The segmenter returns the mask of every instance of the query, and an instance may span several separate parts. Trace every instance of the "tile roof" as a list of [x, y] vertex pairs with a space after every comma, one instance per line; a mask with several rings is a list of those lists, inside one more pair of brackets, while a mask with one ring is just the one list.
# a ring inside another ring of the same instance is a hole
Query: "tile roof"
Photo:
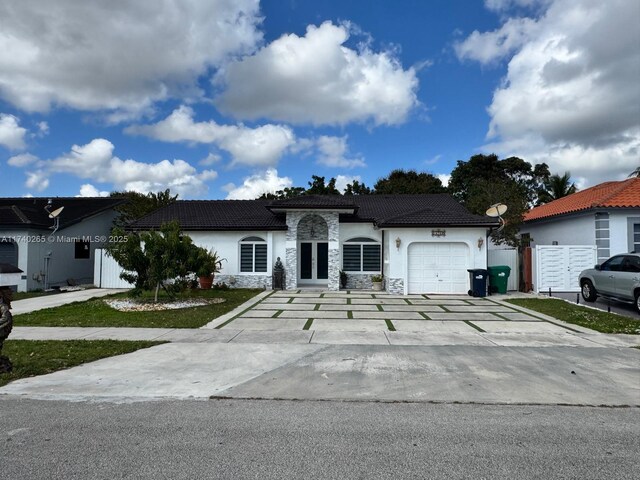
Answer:
[[164, 223], [176, 220], [180, 223], [181, 228], [188, 231], [193, 230], [286, 230], [287, 228], [284, 215], [277, 215], [271, 212], [266, 208], [273, 200], [219, 200], [177, 201], [145, 216], [130, 225], [130, 229], [139, 230], [157, 228]]
[[31, 198], [0, 198], [0, 228], [8, 226], [28, 228], [47, 229], [51, 227], [53, 223], [45, 209], [50, 198], [52, 202], [51, 211], [63, 206], [64, 210], [60, 215], [60, 228], [65, 228], [84, 219], [112, 208], [127, 201], [121, 198], [85, 197], [33, 197]]
[[328, 196], [312, 196], [283, 200], [231, 200], [179, 201], [153, 212], [130, 225], [131, 229], [138, 230], [157, 228], [162, 224], [177, 219], [184, 230], [287, 230], [285, 215], [270, 212], [269, 207], [285, 208], [334, 209], [354, 208], [354, 214], [340, 214], [340, 221], [345, 223], [362, 222], [373, 223], [379, 227], [444, 226], [497, 226], [497, 220], [484, 216], [472, 215], [452, 197], [446, 194], [435, 194], [431, 195], [371, 195], [338, 197]]
[[534, 208], [525, 214], [524, 221], [531, 221], [597, 208], [640, 208], [640, 178], [631, 178], [623, 181], [606, 182]]
[[333, 195], [302, 195], [296, 197], [280, 200], [273, 200], [268, 207], [269, 209], [284, 208], [301, 208], [324, 209], [354, 209], [356, 206], [353, 199], [353, 196]]

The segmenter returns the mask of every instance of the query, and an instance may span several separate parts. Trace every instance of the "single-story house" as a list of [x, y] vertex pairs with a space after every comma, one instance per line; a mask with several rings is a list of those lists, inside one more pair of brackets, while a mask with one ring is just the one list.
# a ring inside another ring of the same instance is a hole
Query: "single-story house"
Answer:
[[105, 244], [117, 212], [113, 209], [126, 200], [114, 198], [39, 197], [41, 198], [0, 198], [0, 263], [7, 263], [19, 267], [23, 272], [19, 282], [14, 287], [19, 291], [36, 290], [71, 284], [93, 283], [94, 251]]
[[597, 247], [598, 264], [615, 254], [635, 251], [640, 253], [640, 178], [631, 178], [626, 180], [606, 182], [534, 208], [526, 214], [520, 231], [522, 238], [532, 246], [551, 245], [593, 245]]
[[311, 285], [337, 291], [340, 287], [340, 271], [346, 271], [349, 289], [371, 288], [373, 275], [384, 275], [386, 290], [392, 293], [466, 293], [469, 289], [469, 268], [486, 268], [487, 256], [486, 249], [488, 232], [498, 224], [495, 219], [471, 214], [449, 194], [427, 195], [303, 196], [281, 200], [246, 200], [178, 201], [141, 218], [130, 226], [133, 231], [154, 229], [169, 221], [178, 221], [182, 229], [198, 245], [213, 249], [226, 260], [215, 281], [238, 287], [260, 287], [271, 288], [273, 267], [279, 257], [285, 269], [287, 290]]

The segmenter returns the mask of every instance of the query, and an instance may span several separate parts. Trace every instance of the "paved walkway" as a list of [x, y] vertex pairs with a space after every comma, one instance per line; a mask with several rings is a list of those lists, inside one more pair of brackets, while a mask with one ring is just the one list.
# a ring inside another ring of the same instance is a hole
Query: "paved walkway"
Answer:
[[[382, 293], [310, 291], [280, 291], [262, 293], [200, 329], [77, 327], [14, 327], [11, 339], [48, 340], [105, 339], [166, 341], [180, 343], [326, 344], [343, 345], [460, 345], [493, 346], [537, 346], [626, 347], [640, 344], [640, 337], [632, 335], [606, 335], [578, 326], [566, 324], [551, 317], [506, 303], [498, 296], [483, 298], [473, 298], [466, 296], [427, 296], [419, 295], [399, 296]], [[93, 290], [104, 295], [113, 291]]]
[[91, 288], [93, 289], [79, 290], [70, 292], [51, 294], [20, 300], [13, 301], [11, 310], [13, 315], [27, 313], [47, 308], [51, 308], [75, 302], [85, 301], [91, 298], [100, 297], [126, 291], [126, 289], [105, 289]]

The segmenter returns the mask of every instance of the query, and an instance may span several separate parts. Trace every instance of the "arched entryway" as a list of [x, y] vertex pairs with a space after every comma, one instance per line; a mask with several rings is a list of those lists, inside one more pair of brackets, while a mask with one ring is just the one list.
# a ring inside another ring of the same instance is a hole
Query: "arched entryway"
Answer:
[[297, 226], [298, 276], [298, 284], [302, 286], [309, 285], [327, 286], [329, 277], [329, 258], [328, 227], [327, 223], [320, 215], [314, 214], [309, 214], [301, 218]]

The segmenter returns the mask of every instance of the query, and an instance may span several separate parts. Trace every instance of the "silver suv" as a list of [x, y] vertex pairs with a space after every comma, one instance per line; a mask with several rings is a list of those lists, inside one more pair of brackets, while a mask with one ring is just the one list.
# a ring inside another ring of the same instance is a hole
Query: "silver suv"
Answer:
[[595, 268], [582, 271], [579, 276], [579, 282], [584, 300], [590, 302], [595, 301], [598, 296], [610, 298], [626, 302], [634, 302], [636, 309], [640, 313], [640, 254], [636, 253], [615, 255], [600, 265], [596, 265]]

